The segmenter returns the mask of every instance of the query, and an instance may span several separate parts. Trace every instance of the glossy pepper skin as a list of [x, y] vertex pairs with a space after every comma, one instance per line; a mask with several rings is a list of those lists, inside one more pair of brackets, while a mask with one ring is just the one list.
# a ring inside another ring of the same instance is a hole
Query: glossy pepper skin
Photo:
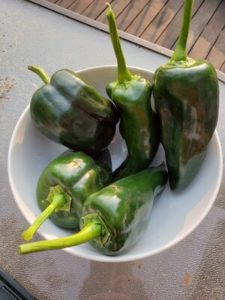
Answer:
[[151, 83], [147, 80], [138, 75], [131, 74], [127, 68], [125, 60], [122, 52], [115, 21], [114, 14], [109, 4], [107, 15], [111, 38], [118, 65], [118, 80], [109, 84], [106, 89], [108, 95], [116, 105], [120, 113], [120, 132], [127, 145], [128, 155], [126, 159], [119, 168], [115, 171], [114, 178], [118, 179], [145, 169], [150, 163], [154, 157], [158, 148], [159, 142], [159, 127], [157, 115], [151, 110], [150, 100], [152, 89]]
[[90, 242], [93, 246], [103, 253], [109, 255], [115, 255], [130, 248], [136, 243], [143, 233], [147, 226], [155, 197], [164, 189], [167, 181], [167, 172], [161, 168], [151, 168], [119, 180], [90, 196], [84, 206], [84, 211], [83, 213], [85, 221], [85, 215], [97, 213], [102, 220], [107, 229], [105, 235], [99, 239], [94, 239]]
[[90, 243], [102, 253], [108, 255], [116, 255], [132, 247], [139, 239], [145, 230], [148, 223], [154, 200], [165, 187], [168, 176], [163, 166], [155, 168], [148, 169], [119, 180], [113, 183], [88, 197], [84, 204], [83, 213], [81, 220], [81, 231], [73, 235], [63, 238], [47, 241], [43, 241], [25, 244], [19, 246], [19, 252], [22, 254], [41, 251], [57, 249], [73, 246], [90, 241]]
[[85, 200], [91, 194], [99, 190], [110, 182], [112, 173], [111, 168], [111, 160], [109, 152], [105, 150], [103, 153], [94, 159], [87, 155], [81, 152], [77, 152], [67, 151], [49, 163], [43, 171], [39, 178], [36, 192], [38, 205], [43, 212], [27, 230], [22, 235], [26, 241], [30, 239], [44, 221], [49, 217], [56, 225], [63, 228], [72, 229], [79, 228], [79, 222]]
[[193, 180], [201, 165], [204, 158], [207, 146], [215, 130], [217, 124], [219, 104], [219, 92], [217, 76], [214, 67], [206, 61], [198, 60], [187, 58], [186, 51], [186, 45], [191, 17], [192, 5], [193, 0], [186, 0], [185, 3], [182, 28], [176, 49], [169, 63], [157, 69], [154, 76], [154, 89], [155, 107], [160, 119], [161, 135], [161, 139], [165, 152], [169, 175], [171, 189], [184, 189]]
[[46, 84], [38, 89], [31, 98], [30, 108], [31, 118], [38, 129], [45, 135], [54, 141], [62, 144], [71, 149], [93, 154], [98, 153], [107, 147], [113, 138], [118, 120], [118, 113], [114, 105], [107, 99], [103, 97], [92, 87], [80, 79], [73, 71], [65, 69], [55, 72], [50, 79], [44, 70], [36, 66], [29, 66], [28, 68], [39, 75]]

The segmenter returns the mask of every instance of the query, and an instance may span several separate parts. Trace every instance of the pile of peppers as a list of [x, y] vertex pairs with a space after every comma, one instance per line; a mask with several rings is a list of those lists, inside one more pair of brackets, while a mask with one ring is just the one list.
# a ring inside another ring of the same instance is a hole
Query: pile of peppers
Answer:
[[[96, 89], [85, 82], [73, 71], [66, 69], [58, 71], [50, 78], [44, 70], [37, 66], [29, 66], [30, 70], [36, 73], [45, 84], [35, 92], [31, 100], [30, 112], [33, 123], [48, 138], [70, 149], [49, 163], [43, 171], [38, 181], [36, 193], [38, 205], [42, 211], [33, 224], [21, 234], [25, 241], [31, 240], [41, 225], [48, 217], [56, 226], [75, 231], [72, 235], [58, 239], [26, 243], [19, 246], [20, 254], [65, 248], [89, 242], [92, 246], [105, 255], [116, 255], [128, 249], [138, 242], [148, 223], [154, 202], [166, 187], [168, 179], [171, 190], [181, 192], [190, 185], [202, 164], [207, 148], [217, 124], [219, 105], [219, 87], [215, 69], [207, 61], [195, 60], [187, 57], [186, 46], [191, 19], [193, 0], [185, 0], [183, 18], [180, 35], [173, 55], [169, 62], [156, 70], [152, 82], [136, 74], [132, 74], [127, 67], [118, 35], [114, 13], [108, 3], [107, 16], [110, 35], [117, 62], [117, 81], [107, 83], [106, 90], [109, 99], [102, 97]], [[114, 136], [119, 121], [119, 131], [126, 144], [128, 152], [126, 159], [116, 170], [112, 170], [110, 153], [107, 148]], [[165, 152], [165, 163], [153, 168], [151, 163], [157, 152], [160, 142]]]

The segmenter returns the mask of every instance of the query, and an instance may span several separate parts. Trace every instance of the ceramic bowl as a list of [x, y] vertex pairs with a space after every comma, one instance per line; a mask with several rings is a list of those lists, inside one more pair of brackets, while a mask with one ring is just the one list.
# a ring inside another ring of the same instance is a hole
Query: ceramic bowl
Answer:
[[[157, 200], [154, 205], [150, 220], [145, 232], [136, 245], [129, 250], [117, 256], [112, 257], [103, 255], [99, 253], [88, 244], [67, 248], [63, 250], [73, 255], [91, 260], [105, 262], [120, 262], [131, 261], [151, 256], [166, 250], [171, 247], [177, 244], [191, 233], [200, 223], [206, 216], [215, 201], [220, 186], [222, 175], [222, 154], [220, 142], [216, 131], [209, 145], [208, 145], [206, 157], [197, 175], [189, 187], [180, 193], [173, 193], [168, 186]], [[8, 155], [8, 172], [10, 184], [17, 205], [29, 224], [33, 222], [36, 217], [40, 212], [35, 197], [35, 192], [37, 181], [44, 167], [53, 159], [66, 149], [62, 146], [57, 144], [49, 140], [44, 136], [34, 127], [30, 118], [29, 107], [27, 107], [19, 119], [13, 133], [10, 144]], [[103, 66], [83, 70], [78, 72], [79, 76], [97, 88], [100, 93], [106, 96], [105, 91], [106, 84], [116, 78], [116, 66]], [[119, 165], [126, 156], [126, 148], [118, 132], [112, 142], [109, 148], [112, 156], [113, 168]], [[68, 235], [68, 232], [55, 226], [51, 221], [47, 220], [38, 231], [41, 236], [45, 239], [51, 239]], [[147, 70], [131, 67], [130, 70], [143, 76], [148, 79], [152, 79], [153, 73]], [[152, 165], [156, 165], [164, 159], [164, 154], [161, 147], [156, 156]], [[22, 231], [26, 228], [21, 228], [21, 233]]]

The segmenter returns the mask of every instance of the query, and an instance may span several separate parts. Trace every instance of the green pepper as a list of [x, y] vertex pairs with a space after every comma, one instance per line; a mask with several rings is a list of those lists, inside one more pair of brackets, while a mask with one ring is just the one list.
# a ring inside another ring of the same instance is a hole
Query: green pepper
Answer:
[[77, 152], [67, 151], [49, 163], [43, 171], [39, 178], [36, 192], [38, 205], [43, 212], [39, 215], [32, 225], [25, 231], [23, 232], [22, 237], [26, 240], [30, 240], [41, 225], [48, 217], [58, 226], [63, 228], [72, 229], [79, 228], [79, 222], [84, 202], [89, 195], [97, 191], [106, 185], [111, 181], [111, 161], [108, 150], [104, 150], [95, 160], [89, 156], [81, 152]]
[[186, 50], [186, 46], [191, 19], [193, 0], [186, 0], [185, 2], [182, 26], [180, 36], [178, 40], [174, 54], [168, 64], [163, 65], [156, 70], [154, 77], [154, 91], [155, 107], [160, 119], [161, 137], [161, 141], [165, 151], [171, 189], [182, 189], [188, 186], [197, 173], [205, 156], [207, 146], [215, 130], [217, 124], [219, 104], [219, 90], [217, 76], [216, 72], [213, 66], [206, 61], [202, 60], [195, 60], [187, 57]]
[[29, 69], [39, 75], [44, 82], [46, 84], [37, 90], [32, 97], [30, 106], [31, 118], [38, 129], [46, 136], [54, 141], [62, 144], [71, 149], [78, 151], [83, 151], [86, 153], [98, 153], [107, 147], [113, 138], [118, 120], [118, 112], [112, 102], [99, 95], [95, 89], [80, 79], [73, 71], [65, 69], [55, 72], [50, 79], [44, 70], [36, 66], [28, 66]]
[[117, 181], [88, 197], [84, 205], [83, 216], [81, 220], [81, 231], [70, 236], [48, 241], [42, 241], [24, 244], [19, 246], [19, 252], [22, 254], [47, 250], [59, 249], [77, 245], [90, 241], [93, 247], [97, 248], [101, 252], [107, 255], [115, 255], [133, 246], [141, 236], [147, 226], [155, 197], [164, 189], [167, 181], [167, 173], [162, 165], [159, 167], [145, 170]]
[[116, 25], [115, 17], [110, 5], [107, 12], [110, 34], [116, 57], [118, 66], [118, 80], [109, 84], [106, 89], [108, 95], [116, 105], [120, 113], [120, 132], [127, 145], [128, 153], [126, 160], [122, 164], [115, 172], [114, 175], [115, 179], [118, 179], [142, 170], [149, 166], [149, 165], [156, 153], [159, 143], [159, 127], [157, 115], [152, 111], [150, 103], [152, 88], [151, 83], [147, 80], [138, 75], [132, 74], [127, 68], [124, 56], [121, 47]]

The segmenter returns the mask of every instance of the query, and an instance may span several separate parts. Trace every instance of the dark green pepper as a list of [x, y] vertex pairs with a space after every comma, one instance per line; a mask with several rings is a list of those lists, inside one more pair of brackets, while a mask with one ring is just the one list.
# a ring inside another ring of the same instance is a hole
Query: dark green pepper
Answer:
[[69, 229], [79, 228], [79, 222], [81, 215], [84, 202], [89, 195], [99, 190], [110, 182], [112, 173], [111, 168], [111, 159], [108, 150], [106, 150], [94, 160], [89, 156], [81, 152], [76, 152], [68, 151], [58, 157], [49, 163], [43, 171], [39, 178], [36, 192], [38, 204], [40, 208], [43, 212], [37, 218], [34, 222], [22, 235], [25, 240], [30, 240], [41, 225], [48, 217], [58, 226]]
[[84, 243], [90, 241], [93, 246], [103, 253], [109, 255], [115, 255], [133, 246], [141, 236], [147, 226], [155, 197], [164, 189], [167, 181], [167, 172], [161, 167], [156, 168], [147, 169], [134, 175], [121, 179], [97, 192], [88, 197], [84, 205], [83, 215], [81, 225], [82, 228], [80, 232], [70, 236], [48, 241], [42, 241], [20, 245], [18, 251], [22, 254], [47, 250], [59, 249]]
[[92, 87], [80, 79], [73, 71], [65, 69], [57, 71], [50, 79], [44, 70], [36, 66], [29, 66], [28, 68], [39, 75], [45, 84], [35, 92], [31, 100], [30, 109], [32, 119], [34, 123], [44, 135], [56, 142], [60, 143], [71, 149], [88, 153], [98, 153], [107, 147], [113, 138], [118, 120], [118, 113], [114, 105], [107, 99], [103, 97]]
[[192, 59], [187, 57], [186, 50], [186, 46], [191, 19], [193, 0], [185, 0], [183, 20], [180, 36], [174, 53], [169, 63], [157, 69], [154, 76], [154, 89], [155, 107], [160, 119], [161, 135], [161, 139], [165, 152], [169, 175], [171, 189], [181, 189], [186, 187], [194, 178], [203, 161], [208, 144], [215, 130], [217, 124], [219, 103], [219, 90], [217, 76], [216, 72], [213, 66], [206, 61]]
[[116, 57], [118, 66], [118, 80], [109, 84], [106, 89], [108, 95], [116, 105], [120, 113], [120, 132], [126, 143], [128, 151], [128, 155], [126, 159], [122, 164], [115, 172], [114, 177], [118, 179], [142, 170], [149, 166], [149, 165], [156, 153], [159, 143], [159, 126], [157, 117], [151, 109], [150, 100], [152, 89], [151, 83], [140, 76], [131, 74], [127, 68], [124, 56], [121, 47], [115, 22], [115, 17], [110, 5], [107, 12], [110, 34]]

